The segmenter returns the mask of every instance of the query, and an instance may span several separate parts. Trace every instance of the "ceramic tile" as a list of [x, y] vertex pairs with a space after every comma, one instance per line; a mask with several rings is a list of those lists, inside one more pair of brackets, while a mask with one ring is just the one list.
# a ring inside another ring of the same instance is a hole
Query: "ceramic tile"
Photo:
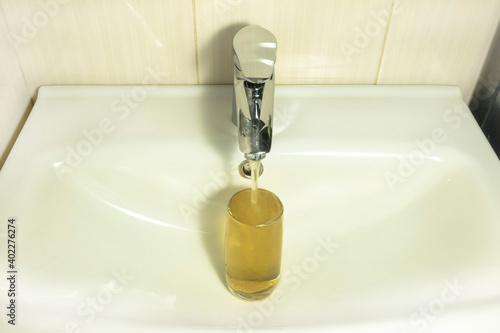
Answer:
[[409, 1], [400, 1], [392, 17], [378, 80], [378, 84], [435, 84], [456, 85], [460, 87], [466, 100], [470, 99], [479, 76], [500, 18], [500, 0], [481, 1], [465, 0], [461, 1], [451, 0], [431, 0]]
[[196, 71], [192, 1], [158, 0], [109, 0], [105, 1], [93, 0], [84, 1], [52, 0], [37, 1], [25, 0], [1, 0], [7, 19], [10, 34], [16, 44], [20, 62], [31, 93], [40, 85], [69, 84], [140, 84], [144, 82], [162, 84], [193, 84], [197, 82]]
[[261, 25], [275, 34], [278, 42], [278, 48], [276, 68], [276, 83], [281, 84], [322, 84], [345, 83], [354, 84], [358, 83], [371, 84], [375, 83], [388, 21], [393, 0], [325, 0], [321, 1], [299, 0], [278, 0], [274, 1], [260, 0], [249, 1], [219, 0], [196, 0], [196, 8], [200, 83], [205, 84], [232, 83], [232, 38], [241, 27], [252, 24]]
[[18, 63], [14, 47], [9, 38], [8, 30], [5, 24], [4, 13], [0, 7], [0, 50], [3, 50], [0, 54], [0, 130], [0, 168], [1, 168], [13, 144], [14, 139], [18, 134], [25, 119], [32, 105], [30, 95], [28, 94], [22, 72]]

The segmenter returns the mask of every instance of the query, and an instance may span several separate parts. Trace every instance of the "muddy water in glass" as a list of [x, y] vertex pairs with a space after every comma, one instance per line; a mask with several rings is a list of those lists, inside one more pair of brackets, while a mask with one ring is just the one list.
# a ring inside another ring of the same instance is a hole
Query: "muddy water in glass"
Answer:
[[[236, 296], [245, 300], [259, 300], [269, 296], [274, 289], [279, 280], [281, 263], [283, 226], [283, 206], [278, 197], [269, 191], [262, 189], [255, 191], [245, 189], [235, 194], [229, 201], [225, 235], [225, 259], [226, 281], [231, 292]], [[256, 192], [256, 201], [252, 203], [252, 192]]]

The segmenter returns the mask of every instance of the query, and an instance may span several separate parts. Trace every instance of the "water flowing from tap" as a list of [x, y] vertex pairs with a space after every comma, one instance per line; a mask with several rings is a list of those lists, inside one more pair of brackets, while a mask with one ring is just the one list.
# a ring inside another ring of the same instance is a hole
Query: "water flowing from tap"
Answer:
[[260, 160], [252, 160], [250, 161], [251, 171], [251, 182], [252, 180], [251, 187], [252, 191], [251, 192], [251, 201], [252, 205], [257, 203], [258, 185], [258, 181], [260, 169]]

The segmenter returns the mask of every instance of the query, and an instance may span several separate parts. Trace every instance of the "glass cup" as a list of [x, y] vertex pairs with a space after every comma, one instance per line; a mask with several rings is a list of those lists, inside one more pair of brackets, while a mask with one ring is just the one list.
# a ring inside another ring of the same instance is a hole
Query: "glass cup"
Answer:
[[250, 189], [245, 189], [236, 193], [229, 201], [227, 211], [227, 217], [225, 231], [225, 272], [227, 285], [232, 294], [241, 299], [249, 301], [260, 300], [270, 295], [275, 288], [279, 280], [281, 264], [283, 231], [283, 205], [277, 196], [272, 192], [259, 188], [255, 193]]

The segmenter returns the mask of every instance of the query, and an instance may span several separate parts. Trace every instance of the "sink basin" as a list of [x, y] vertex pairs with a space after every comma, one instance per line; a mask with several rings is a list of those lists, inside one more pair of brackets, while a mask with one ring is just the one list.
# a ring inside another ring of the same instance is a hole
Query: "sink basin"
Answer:
[[[276, 88], [273, 148], [264, 161], [260, 185], [276, 193], [284, 204], [284, 244], [281, 282], [272, 297], [263, 302], [242, 302], [231, 295], [224, 283], [223, 233], [226, 204], [233, 193], [251, 184], [238, 174], [237, 165], [244, 159], [237, 146], [236, 129], [231, 121], [232, 90], [230, 86], [166, 86], [160, 87], [106, 86], [57, 86], [40, 88], [36, 104], [0, 174], [0, 254], [6, 271], [15, 271], [16, 297], [7, 297], [11, 284], [3, 277], [0, 284], [3, 305], [15, 301], [15, 328], [3, 306], [1, 332], [116, 332], [217, 331], [394, 332], [496, 332], [500, 331], [500, 164], [463, 101], [459, 88], [439, 86], [282, 86]], [[16, 255], [14, 269], [7, 268], [9, 228], [15, 228]]]

